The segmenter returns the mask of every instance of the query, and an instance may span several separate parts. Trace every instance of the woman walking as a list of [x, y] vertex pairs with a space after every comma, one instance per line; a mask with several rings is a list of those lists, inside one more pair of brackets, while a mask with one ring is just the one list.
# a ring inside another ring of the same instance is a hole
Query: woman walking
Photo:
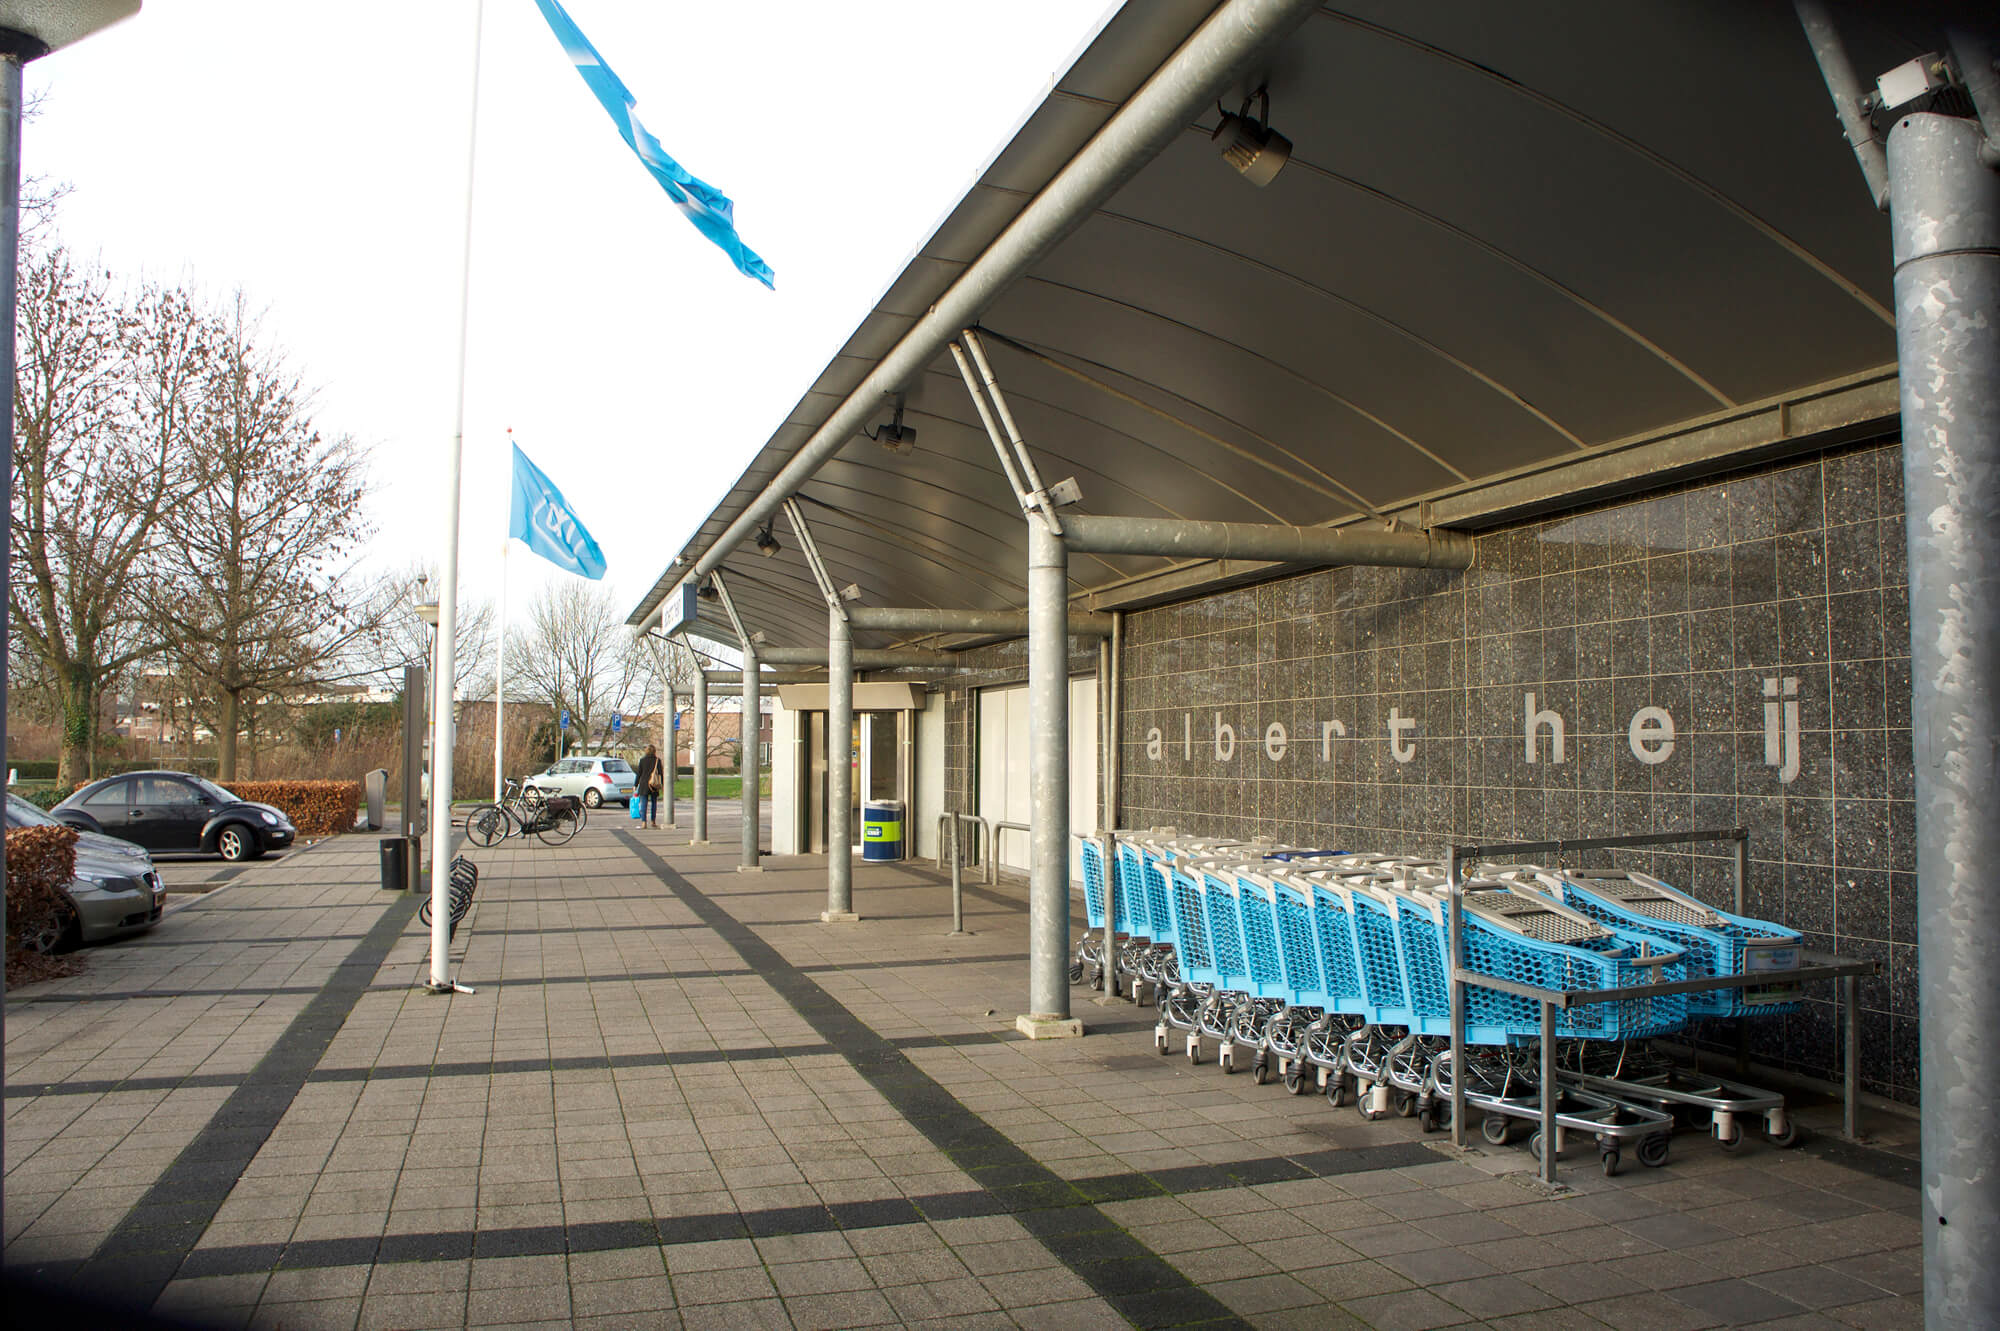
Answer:
[[644, 800], [642, 826], [658, 829], [659, 804], [665, 778], [665, 764], [657, 754], [655, 746], [649, 745], [635, 769], [638, 791], [633, 798]]

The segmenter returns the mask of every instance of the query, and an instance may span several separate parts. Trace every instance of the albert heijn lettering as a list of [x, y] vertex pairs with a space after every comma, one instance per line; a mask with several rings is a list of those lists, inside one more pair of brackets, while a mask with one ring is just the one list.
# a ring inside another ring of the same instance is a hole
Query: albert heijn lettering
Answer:
[[[1768, 677], [1761, 680], [1764, 703], [1764, 765], [1775, 768], [1780, 782], [1790, 784], [1800, 768], [1800, 709], [1797, 677]], [[1677, 745], [1676, 723], [1668, 709], [1648, 704], [1633, 711], [1625, 730], [1627, 748], [1636, 760], [1649, 766], [1665, 763], [1674, 756]], [[1541, 737], [1547, 735], [1546, 761], [1558, 765], [1568, 761], [1567, 720], [1556, 709], [1539, 706], [1536, 692], [1523, 693], [1523, 760], [1530, 765], [1542, 760]], [[1392, 705], [1383, 726], [1391, 757], [1398, 763], [1411, 763], [1418, 754], [1418, 722]], [[1166, 761], [1173, 747], [1179, 747], [1182, 761], [1195, 760], [1195, 726], [1193, 713], [1184, 713], [1179, 746], [1171, 745], [1159, 726], [1148, 728], [1146, 754], [1150, 761]], [[1217, 711], [1205, 740], [1212, 741], [1215, 762], [1234, 762], [1238, 747], [1235, 726]], [[1272, 722], [1264, 729], [1262, 750], [1267, 761], [1283, 762], [1292, 748], [1292, 738], [1282, 722]], [[1319, 721], [1318, 761], [1334, 761], [1334, 740], [1349, 738], [1347, 726], [1337, 718]]]

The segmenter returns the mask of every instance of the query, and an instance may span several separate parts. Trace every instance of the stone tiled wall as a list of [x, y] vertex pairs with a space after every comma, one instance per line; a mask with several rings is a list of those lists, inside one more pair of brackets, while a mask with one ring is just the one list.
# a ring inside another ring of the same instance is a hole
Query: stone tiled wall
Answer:
[[[1752, 831], [1749, 912], [1803, 929], [1812, 947], [1881, 960], [1883, 975], [1861, 988], [1863, 1079], [1871, 1089], [1914, 1101], [1917, 1084], [1914, 835], [1906, 578], [1899, 450], [1875, 445], [1484, 534], [1471, 572], [1335, 569], [1132, 614], [1127, 624], [1124, 825], [1173, 824], [1191, 832], [1437, 854], [1451, 841], [1540, 840], [1741, 825]], [[1832, 1004], [1815, 999], [1800, 1015], [1757, 1022], [1752, 1045], [1762, 1059], [1831, 1079], [1838, 1065]], [[1732, 892], [1730, 847], [1713, 843], [1687, 852], [1619, 856], [1725, 907]], [[1528, 757], [1528, 693], [1539, 718]]]

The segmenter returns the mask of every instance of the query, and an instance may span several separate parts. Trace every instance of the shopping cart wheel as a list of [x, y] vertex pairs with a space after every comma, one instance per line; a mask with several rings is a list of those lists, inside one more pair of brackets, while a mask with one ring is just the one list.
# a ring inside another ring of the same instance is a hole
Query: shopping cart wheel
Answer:
[[1334, 1108], [1343, 1107], [1346, 1102], [1347, 1092], [1347, 1085], [1344, 1077], [1336, 1075], [1330, 1078], [1325, 1089], [1325, 1096], [1330, 1106]]
[[1261, 1086], [1270, 1083], [1271, 1071], [1267, 1062], [1260, 1056], [1253, 1064], [1253, 1077], [1254, 1083]]
[[1787, 1119], [1786, 1127], [1782, 1133], [1769, 1135], [1768, 1139], [1773, 1146], [1782, 1149], [1787, 1149], [1798, 1145], [1801, 1139], [1800, 1131], [1796, 1124]]
[[1304, 1094], [1310, 1085], [1300, 1068], [1295, 1066], [1284, 1075], [1284, 1085], [1287, 1092], [1295, 1096]]
[[1434, 1133], [1444, 1126], [1444, 1121], [1447, 1111], [1447, 1106], [1437, 1101], [1433, 1101], [1422, 1106], [1416, 1113], [1421, 1130], [1426, 1133]]
[[1386, 1111], [1378, 1111], [1373, 1108], [1371, 1091], [1367, 1089], [1357, 1088], [1355, 1104], [1359, 1115], [1366, 1121], [1372, 1122], [1381, 1117], [1386, 1117]]
[[1724, 1152], [1733, 1153], [1739, 1150], [1744, 1140], [1744, 1136], [1740, 1131], [1734, 1136], [1727, 1139], [1717, 1138], [1716, 1143]]
[[1671, 1144], [1671, 1136], [1666, 1133], [1658, 1133], [1641, 1140], [1638, 1146], [1637, 1155], [1639, 1162], [1647, 1168], [1660, 1168], [1668, 1162]]
[[1544, 1150], [1544, 1135], [1540, 1130], [1536, 1130], [1531, 1136], [1528, 1142], [1528, 1149], [1532, 1157], [1538, 1162], [1542, 1161]]
[[1481, 1135], [1486, 1142], [1492, 1145], [1501, 1146], [1507, 1144], [1512, 1124], [1507, 1116], [1498, 1114], [1489, 1114], [1483, 1120], [1481, 1126]]
[[1601, 1152], [1601, 1160], [1604, 1174], [1608, 1177], [1616, 1176], [1620, 1166], [1621, 1154], [1617, 1149], [1607, 1149]]
[[1408, 1118], [1413, 1117], [1417, 1110], [1417, 1095], [1410, 1092], [1397, 1091], [1393, 1103], [1394, 1111], [1399, 1117]]
[[1084, 968], [1080, 962], [1072, 962], [1069, 968], [1068, 976], [1070, 984], [1077, 984], [1082, 981]]

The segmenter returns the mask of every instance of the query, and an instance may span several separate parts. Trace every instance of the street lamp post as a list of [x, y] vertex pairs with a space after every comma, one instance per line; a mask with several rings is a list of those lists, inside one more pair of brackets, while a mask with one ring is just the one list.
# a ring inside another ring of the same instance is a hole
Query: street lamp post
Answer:
[[[435, 643], [439, 609], [437, 602], [425, 599], [413, 607], [415, 615], [427, 626], [426, 650], [419, 689], [405, 689], [405, 737], [411, 751], [405, 754], [406, 790], [404, 828], [408, 888], [412, 893], [422, 890], [422, 848], [430, 798], [429, 777], [432, 765], [427, 751], [432, 739], [429, 721], [429, 688], [435, 672]], [[419, 578], [420, 589], [429, 580]]]

